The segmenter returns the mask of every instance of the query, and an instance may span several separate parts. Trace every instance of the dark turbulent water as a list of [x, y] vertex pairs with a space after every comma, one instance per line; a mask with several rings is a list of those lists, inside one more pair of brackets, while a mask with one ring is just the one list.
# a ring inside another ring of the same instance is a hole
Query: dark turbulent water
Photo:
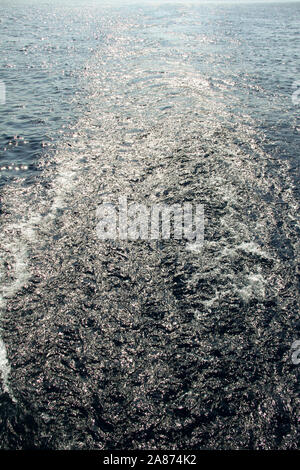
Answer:
[[[51, 4], [1, 1], [0, 37], [1, 41], [0, 79], [5, 82], [7, 102], [0, 106], [1, 192], [1, 350], [0, 444], [6, 449], [296, 449], [299, 418], [298, 366], [291, 361], [291, 344], [299, 338], [299, 120], [299, 104], [292, 101], [293, 83], [299, 79], [299, 3], [237, 5], [155, 4], [100, 6], [100, 2]], [[202, 203], [205, 211], [205, 241], [201, 250], [188, 252], [184, 240], [134, 241], [99, 241], [96, 231], [96, 209], [104, 200], [116, 203], [120, 195], [144, 204]]]

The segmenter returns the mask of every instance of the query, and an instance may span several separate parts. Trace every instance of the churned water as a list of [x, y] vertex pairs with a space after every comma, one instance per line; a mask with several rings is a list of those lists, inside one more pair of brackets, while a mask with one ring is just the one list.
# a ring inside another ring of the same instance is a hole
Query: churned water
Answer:
[[[299, 84], [299, 3], [254, 4], [142, 3], [123, 5], [95, 2], [1, 2], [0, 37], [1, 46], [0, 79], [5, 85], [6, 101], [0, 105], [1, 281], [1, 319], [0, 364], [1, 369], [0, 434], [1, 449], [291, 449], [296, 448], [299, 405], [298, 366], [291, 359], [291, 345], [299, 336]], [[116, 203], [120, 195], [144, 204], [203, 203], [205, 216], [205, 241], [200, 251], [188, 251], [183, 240], [99, 241], [96, 231], [96, 209], [104, 200]]]

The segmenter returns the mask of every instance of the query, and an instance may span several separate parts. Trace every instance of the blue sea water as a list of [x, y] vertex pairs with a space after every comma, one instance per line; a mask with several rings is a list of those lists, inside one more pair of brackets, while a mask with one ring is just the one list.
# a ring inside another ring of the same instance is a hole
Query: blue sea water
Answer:
[[[0, 79], [6, 87], [6, 102], [0, 105], [1, 330], [0, 357], [3, 391], [0, 412], [2, 428], [0, 440], [2, 448], [256, 448], [297, 448], [297, 369], [290, 359], [291, 344], [299, 337], [299, 96], [299, 2], [266, 3], [136, 2], [132, 3], [0, 1]], [[201, 253], [188, 253], [181, 243], [100, 243], [96, 236], [96, 208], [105, 198], [115, 202], [120, 194], [145, 204], [199, 202], [205, 206], [205, 243]]]
[[[131, 73], [146, 71], [144, 80], [151, 80], [151, 67], [161, 73], [186, 74], [208, 88], [212, 105], [221, 107], [216, 118], [222, 120], [224, 111], [231, 115], [231, 120], [248, 122], [267, 133], [279, 157], [295, 158], [298, 133], [297, 125], [298, 107], [292, 104], [293, 84], [299, 76], [299, 3], [249, 4], [178, 4], [166, 3], [150, 5], [145, 4], [126, 6], [103, 7], [101, 2], [88, 3], [60, 2], [50, 6], [47, 2], [15, 3], [1, 1], [1, 80], [5, 82], [7, 101], [1, 108], [1, 184], [11, 177], [25, 176], [22, 171], [22, 164], [35, 171], [40, 155], [50, 150], [82, 113], [81, 102], [90, 91], [86, 89], [90, 78], [86, 66], [88, 61], [97, 54], [106, 55], [106, 49], [117, 41], [128, 40], [128, 54], [137, 56]], [[105, 77], [105, 71], [100, 68], [91, 72]], [[145, 69], [150, 60], [150, 78]], [[20, 168], [21, 173], [15, 173], [16, 166]], [[125, 56], [116, 58], [122, 63]]]

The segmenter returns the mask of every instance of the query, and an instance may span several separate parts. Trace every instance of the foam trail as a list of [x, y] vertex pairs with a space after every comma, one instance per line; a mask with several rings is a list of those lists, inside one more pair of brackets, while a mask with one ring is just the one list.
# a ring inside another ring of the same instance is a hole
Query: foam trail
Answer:
[[9, 393], [9, 394], [13, 400], [15, 400], [10, 389], [9, 384], [8, 378], [10, 373], [10, 366], [7, 357], [6, 347], [0, 335], [0, 367], [2, 378], [3, 387], [3, 391]]
[[[74, 177], [76, 173], [73, 162], [67, 161], [55, 180], [56, 184], [54, 189], [55, 195], [51, 206], [47, 215], [43, 217], [35, 213], [29, 217], [27, 221], [10, 224], [7, 228], [7, 233], [19, 233], [20, 237], [18, 241], [8, 243], [4, 238], [4, 244], [6, 247], [6, 252], [10, 254], [14, 260], [11, 267], [13, 273], [14, 279], [11, 283], [2, 282], [0, 297], [0, 316], [6, 308], [6, 304], [8, 299], [13, 297], [26, 283], [30, 277], [30, 272], [28, 266], [28, 248], [33, 241], [36, 241], [36, 230], [42, 223], [51, 222], [55, 217], [56, 211], [63, 206], [65, 196], [67, 191], [72, 189]], [[9, 382], [9, 377], [11, 369], [7, 355], [6, 347], [1, 335], [0, 329], [0, 378], [2, 378], [2, 385], [3, 391], [7, 392], [13, 401], [17, 401], [12, 392]], [[1, 278], [4, 273], [0, 273]]]
[[[15, 259], [14, 272], [14, 281], [10, 284], [2, 286], [2, 294], [0, 297], [0, 311], [3, 312], [6, 307], [6, 300], [16, 294], [17, 291], [24, 286], [29, 277], [29, 274], [27, 268], [27, 259], [28, 255], [26, 246], [11, 245], [9, 248]], [[0, 333], [0, 372], [1, 374], [3, 391], [8, 393], [13, 401], [17, 401], [14, 396], [9, 383], [9, 377], [11, 369], [8, 359], [6, 347]]]

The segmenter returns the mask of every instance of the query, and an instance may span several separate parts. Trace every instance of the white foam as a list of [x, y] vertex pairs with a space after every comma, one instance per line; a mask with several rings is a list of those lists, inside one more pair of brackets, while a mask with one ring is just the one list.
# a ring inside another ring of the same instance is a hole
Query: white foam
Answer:
[[[30, 277], [30, 272], [28, 268], [28, 249], [31, 243], [37, 242], [37, 237], [38, 231], [53, 220], [57, 214], [57, 210], [63, 208], [66, 194], [72, 190], [76, 176], [76, 168], [73, 161], [67, 160], [61, 166], [61, 170], [55, 180], [53, 190], [53, 201], [47, 215], [37, 214], [33, 207], [33, 214], [29, 215], [27, 210], [24, 220], [9, 224], [1, 234], [1, 241], [7, 255], [9, 262], [12, 279], [5, 282], [5, 277], [4, 272], [0, 272], [1, 283], [0, 294], [0, 315], [5, 310], [8, 299], [13, 297], [28, 281]], [[2, 376], [3, 390], [9, 393], [13, 401], [16, 401], [9, 384], [9, 377], [11, 368], [8, 360], [6, 346], [0, 334], [0, 375]], [[13, 236], [18, 238], [12, 241]]]
[[265, 289], [266, 281], [261, 274], [254, 274], [252, 273], [247, 276], [246, 281], [246, 285], [241, 289], [237, 289], [237, 291], [241, 298], [246, 302], [253, 298], [260, 300], [264, 299], [265, 295]]
[[9, 393], [9, 394], [14, 401], [15, 401], [15, 399], [10, 389], [9, 385], [9, 381], [10, 367], [7, 357], [6, 347], [0, 335], [0, 369], [2, 377], [3, 387], [3, 391]]
[[262, 258], [269, 259], [270, 255], [262, 250], [261, 249], [256, 243], [252, 242], [244, 242], [231, 248], [225, 247], [223, 251], [222, 252], [222, 256], [225, 256], [230, 258], [234, 258], [240, 256], [238, 251], [242, 251], [246, 253], [254, 254]]
[[[29, 275], [27, 267], [28, 254], [26, 245], [20, 243], [11, 243], [10, 245], [6, 245], [6, 250], [14, 257], [14, 265], [12, 271], [13, 281], [6, 283], [2, 283], [0, 299], [0, 309], [3, 311], [6, 307], [7, 300], [17, 293], [21, 287], [22, 288], [29, 279]], [[9, 384], [9, 375], [11, 370], [7, 356], [7, 352], [5, 344], [0, 335], [0, 370], [2, 378], [3, 390], [9, 394], [13, 401], [16, 401]], [[3, 277], [3, 273], [1, 273], [1, 277]]]

